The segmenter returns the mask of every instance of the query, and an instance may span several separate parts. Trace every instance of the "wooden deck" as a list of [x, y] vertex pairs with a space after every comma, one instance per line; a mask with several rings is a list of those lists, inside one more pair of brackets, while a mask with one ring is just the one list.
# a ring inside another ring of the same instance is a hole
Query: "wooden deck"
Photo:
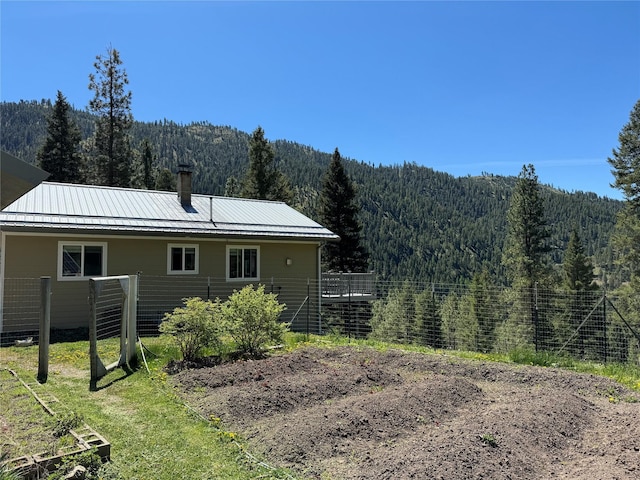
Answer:
[[371, 273], [323, 273], [321, 277], [322, 283], [322, 297], [323, 303], [333, 303], [363, 301], [368, 301], [376, 299], [375, 284], [375, 275], [372, 271]]

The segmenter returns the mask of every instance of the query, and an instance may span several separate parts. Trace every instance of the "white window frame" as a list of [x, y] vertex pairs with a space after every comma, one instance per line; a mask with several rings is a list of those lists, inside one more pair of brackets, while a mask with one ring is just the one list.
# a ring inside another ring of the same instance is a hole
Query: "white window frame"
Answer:
[[[235, 282], [258, 281], [260, 280], [260, 265], [261, 261], [260, 252], [260, 247], [256, 245], [226, 245], [226, 265], [225, 270], [226, 280], [229, 282]], [[233, 249], [239, 249], [243, 250], [243, 259], [244, 257], [244, 250], [256, 250], [256, 277], [245, 277], [243, 276], [234, 278], [230, 277], [230, 251]]]
[[[99, 276], [107, 276], [107, 242], [94, 242], [72, 241], [58, 241], [58, 253], [57, 276], [58, 281], [80, 281]], [[81, 263], [80, 267], [81, 271], [81, 275], [63, 275], [63, 261], [64, 259], [63, 250], [65, 246], [81, 246]], [[89, 246], [97, 246], [102, 247], [102, 264], [101, 273], [97, 275], [83, 275], [85, 265], [85, 247]]]
[[[195, 275], [199, 273], [199, 244], [171, 243], [167, 244], [167, 275]], [[195, 250], [195, 270], [185, 270], [184, 267], [185, 249], [192, 248]], [[182, 262], [183, 268], [180, 270], [172, 270], [172, 248], [182, 248]]]

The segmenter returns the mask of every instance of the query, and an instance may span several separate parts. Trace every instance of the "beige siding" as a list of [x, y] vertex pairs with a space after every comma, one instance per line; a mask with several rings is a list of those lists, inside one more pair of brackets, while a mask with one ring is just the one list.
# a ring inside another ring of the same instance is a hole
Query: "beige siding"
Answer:
[[[88, 327], [88, 280], [70, 281], [57, 281], [58, 241], [103, 242], [107, 244], [107, 275], [116, 275], [141, 273], [142, 282], [146, 278], [165, 278], [165, 282], [173, 287], [161, 296], [170, 303], [180, 303], [181, 298], [193, 292], [201, 297], [207, 294], [207, 279], [212, 278], [217, 291], [211, 291], [211, 297], [219, 296], [223, 299], [235, 289], [242, 287], [246, 282], [226, 282], [226, 245], [257, 245], [260, 249], [260, 282], [268, 286], [267, 291], [274, 290], [289, 307], [285, 320], [292, 315], [304, 299], [307, 290], [301, 287], [309, 278], [313, 283], [318, 279], [317, 252], [317, 243], [230, 242], [196, 239], [158, 239], [106, 237], [59, 237], [18, 235], [6, 234], [4, 275], [6, 283], [17, 278], [38, 278], [42, 276], [52, 276], [51, 323], [54, 328]], [[170, 243], [195, 244], [199, 247], [199, 275], [167, 276], [167, 248]], [[15, 301], [5, 295], [3, 302], [4, 311], [16, 308]], [[155, 308], [154, 316], [161, 316], [166, 310], [163, 305]], [[5, 331], [19, 329], [20, 325], [4, 323]], [[287, 259], [292, 259], [288, 266]], [[199, 288], [192, 288], [197, 283]]]

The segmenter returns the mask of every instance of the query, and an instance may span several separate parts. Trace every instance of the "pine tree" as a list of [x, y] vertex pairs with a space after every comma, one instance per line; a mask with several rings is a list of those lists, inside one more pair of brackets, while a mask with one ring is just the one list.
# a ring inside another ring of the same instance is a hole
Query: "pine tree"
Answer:
[[[613, 158], [607, 158], [613, 168], [612, 172], [615, 179], [613, 186], [623, 191], [626, 200], [625, 206], [618, 216], [613, 241], [618, 257], [618, 263], [631, 274], [631, 278], [634, 284], [640, 282], [640, 100], [638, 100], [631, 112], [629, 122], [624, 126], [619, 134], [619, 148], [613, 150]], [[636, 288], [640, 289], [640, 283]]]
[[241, 194], [241, 184], [235, 176], [228, 177], [225, 185], [224, 196], [227, 197], [239, 197]]
[[[589, 315], [593, 305], [594, 298], [585, 292], [595, 289], [593, 267], [591, 261], [586, 255], [578, 231], [574, 227], [563, 260], [563, 266], [565, 274], [565, 284], [571, 293], [569, 307], [570, 328], [569, 330], [576, 340], [570, 347], [570, 351], [576, 355], [583, 357], [585, 353], [585, 345], [589, 339], [589, 335], [593, 336], [597, 331], [596, 325], [593, 325], [598, 316], [594, 311]], [[584, 323], [586, 319], [592, 320], [588, 324]]]
[[142, 146], [141, 160], [142, 170], [142, 178], [143, 184], [145, 188], [150, 190], [155, 187], [155, 166], [154, 168], [155, 159], [151, 149], [151, 145], [148, 139], [144, 138]]
[[593, 266], [591, 260], [586, 256], [584, 247], [576, 228], [571, 233], [570, 239], [564, 257], [563, 266], [566, 276], [565, 280], [568, 288], [572, 291], [588, 290], [592, 287], [595, 276], [593, 272]]
[[415, 299], [415, 309], [416, 321], [419, 338], [419, 343], [423, 345], [427, 345], [433, 348], [442, 348], [442, 336], [441, 321], [438, 304], [433, 291], [428, 290], [424, 290], [420, 293], [416, 294]]
[[133, 121], [131, 106], [132, 92], [125, 89], [128, 84], [128, 76], [123, 68], [119, 52], [110, 46], [107, 50], [107, 56], [98, 55], [94, 64], [97, 73], [89, 75], [89, 89], [94, 92], [94, 98], [89, 101], [89, 110], [99, 116], [96, 127], [95, 138], [95, 163], [96, 183], [112, 186], [129, 187], [131, 182], [132, 155], [129, 132]]
[[324, 248], [325, 254], [324, 262], [328, 270], [342, 272], [366, 272], [368, 267], [368, 253], [362, 243], [361, 234], [362, 227], [358, 220], [359, 207], [356, 203], [356, 194], [354, 186], [344, 169], [339, 151], [336, 148], [325, 176], [320, 198], [320, 211], [321, 221], [325, 227], [340, 236], [340, 241], [328, 243]]
[[640, 217], [640, 100], [638, 100], [630, 114], [630, 119], [628, 123], [624, 125], [618, 136], [619, 142], [619, 148], [613, 150], [613, 157], [608, 158], [608, 161], [613, 168], [612, 172], [616, 181], [612, 186], [621, 190], [626, 198], [629, 207], [636, 215]]
[[524, 166], [515, 185], [507, 215], [508, 224], [502, 263], [507, 268], [507, 276], [512, 282], [512, 286], [518, 293], [523, 311], [530, 312], [530, 326], [533, 327], [532, 337], [536, 350], [551, 347], [553, 340], [550, 322], [539, 314], [536, 291], [539, 283], [548, 276], [548, 255], [550, 248], [547, 243], [550, 234], [544, 219], [544, 209], [539, 190], [538, 178], [533, 165]]
[[264, 136], [264, 131], [259, 125], [254, 131], [249, 141], [249, 167], [244, 182], [242, 192], [242, 197], [264, 200], [268, 200], [281, 201], [286, 203], [290, 203], [292, 199], [292, 191], [288, 180], [275, 166], [275, 155], [272, 147]]
[[477, 321], [478, 327], [478, 349], [483, 352], [490, 352], [495, 342], [495, 330], [496, 326], [499, 322], [498, 308], [496, 308], [499, 302], [497, 295], [496, 289], [491, 286], [489, 272], [485, 267], [481, 272], [474, 275], [471, 282], [470, 289], [472, 300], [473, 313]]
[[544, 208], [539, 189], [538, 179], [533, 165], [529, 164], [522, 169], [513, 192], [507, 216], [508, 227], [503, 254], [503, 264], [507, 269], [507, 273], [514, 286], [523, 286], [532, 289], [536, 283], [542, 280], [548, 271], [547, 258], [550, 249], [546, 242], [550, 236], [544, 217]]
[[79, 128], [70, 118], [69, 113], [71, 108], [63, 94], [57, 90], [57, 96], [51, 115], [48, 119], [47, 132], [47, 138], [37, 154], [38, 165], [50, 175], [47, 180], [55, 182], [82, 183], [82, 157], [79, 150], [79, 145], [82, 138]]
[[175, 175], [167, 168], [162, 168], [158, 173], [156, 178], [155, 189], [162, 191], [176, 191], [176, 183], [177, 181]]

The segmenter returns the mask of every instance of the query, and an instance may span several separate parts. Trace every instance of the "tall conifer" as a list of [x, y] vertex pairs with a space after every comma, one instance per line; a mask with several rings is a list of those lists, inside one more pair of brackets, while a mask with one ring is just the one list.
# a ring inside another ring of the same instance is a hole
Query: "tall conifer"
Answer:
[[587, 290], [591, 288], [595, 277], [593, 271], [593, 266], [591, 260], [586, 256], [583, 244], [578, 233], [577, 229], [574, 229], [571, 234], [569, 242], [564, 256], [563, 265], [566, 276], [566, 282], [569, 289], [575, 291]]
[[151, 145], [148, 139], [144, 138], [142, 145], [141, 161], [142, 171], [142, 177], [143, 183], [146, 189], [153, 189], [155, 185], [156, 170], [154, 166], [155, 161], [154, 156], [151, 149]]
[[553, 342], [553, 335], [551, 323], [539, 313], [537, 291], [538, 283], [548, 277], [548, 255], [550, 248], [547, 243], [550, 235], [544, 216], [544, 209], [542, 199], [540, 195], [538, 179], [533, 165], [524, 165], [513, 192], [507, 215], [508, 228], [503, 253], [503, 264], [507, 270], [507, 274], [519, 296], [523, 312], [530, 312], [530, 324], [533, 328], [532, 337], [536, 350], [550, 348]]
[[89, 75], [89, 89], [94, 92], [94, 98], [89, 101], [89, 110], [98, 115], [95, 136], [95, 152], [94, 161], [95, 183], [111, 186], [129, 187], [131, 183], [132, 167], [132, 153], [129, 133], [133, 120], [131, 112], [132, 92], [125, 89], [129, 82], [126, 71], [122, 67], [122, 62], [118, 51], [109, 45], [106, 56], [98, 55], [94, 64], [96, 72]]
[[48, 118], [47, 133], [47, 138], [37, 154], [38, 165], [50, 175], [47, 180], [55, 182], [82, 183], [82, 173], [82, 157], [79, 151], [79, 146], [81, 139], [81, 134], [78, 126], [69, 117], [70, 106], [62, 93], [58, 90], [56, 101], [53, 106], [52, 115]]
[[356, 192], [352, 182], [345, 171], [340, 154], [336, 147], [324, 179], [320, 200], [320, 214], [323, 225], [342, 238], [338, 243], [328, 243], [325, 247], [325, 265], [328, 270], [342, 272], [366, 272], [368, 267], [368, 253], [362, 243], [361, 234], [362, 227], [358, 219], [359, 208], [356, 202]]
[[544, 209], [542, 199], [540, 195], [538, 179], [533, 165], [529, 164], [522, 169], [513, 192], [507, 215], [508, 228], [503, 253], [503, 263], [507, 269], [507, 273], [514, 286], [531, 288], [544, 277], [548, 270], [547, 257], [550, 247], [546, 244], [550, 234], [544, 218]]
[[613, 238], [613, 243], [616, 248], [618, 256], [618, 263], [631, 274], [632, 281], [636, 284], [636, 288], [640, 290], [640, 100], [638, 100], [630, 114], [630, 120], [622, 129], [619, 134], [619, 148], [613, 150], [613, 156], [607, 159], [613, 168], [612, 172], [616, 181], [611, 185], [623, 191], [626, 200], [625, 206], [617, 218], [615, 234]]
[[264, 131], [259, 125], [254, 131], [249, 141], [249, 167], [244, 182], [242, 192], [242, 197], [264, 200], [282, 201], [286, 203], [290, 203], [292, 199], [292, 194], [290, 185], [288, 179], [275, 166], [275, 155], [272, 147], [264, 136]]

